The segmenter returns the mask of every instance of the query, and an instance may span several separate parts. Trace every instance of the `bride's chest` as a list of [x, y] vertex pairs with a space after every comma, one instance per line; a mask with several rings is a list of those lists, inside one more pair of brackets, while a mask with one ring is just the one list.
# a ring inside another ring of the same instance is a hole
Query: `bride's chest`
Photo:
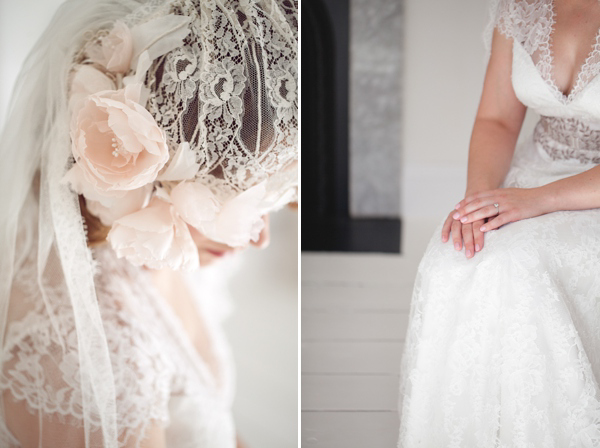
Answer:
[[[587, 107], [598, 101], [597, 91], [594, 87], [600, 71], [600, 2], [589, 3], [581, 7], [577, 7], [566, 1], [539, 0], [535, 1], [517, 0], [513, 4], [512, 16], [505, 18], [511, 22], [513, 42], [513, 59], [512, 76], [515, 93], [524, 104], [543, 114], [585, 113]], [[588, 112], [593, 116], [596, 111], [593, 106]]]
[[600, 1], [589, 2], [583, 7], [575, 6], [575, 2], [565, 1], [553, 1], [551, 11], [552, 17], [546, 22], [552, 26], [550, 30], [541, 29], [542, 36], [547, 33], [552, 67], [553, 79], [559, 91], [567, 97], [580, 81], [580, 75], [584, 77], [588, 75], [583, 72], [587, 69], [593, 69], [593, 65], [598, 62], [594, 60], [598, 49], [598, 40], [600, 28]]
[[555, 80], [546, 74], [546, 70], [540, 70], [540, 63], [536, 64], [527, 50], [519, 41], [513, 41], [512, 83], [515, 94], [522, 103], [542, 116], [553, 116], [577, 118], [600, 123], [600, 62], [600, 47], [598, 51], [597, 61], [588, 61], [587, 66], [581, 71], [575, 84], [567, 96], [559, 89]]

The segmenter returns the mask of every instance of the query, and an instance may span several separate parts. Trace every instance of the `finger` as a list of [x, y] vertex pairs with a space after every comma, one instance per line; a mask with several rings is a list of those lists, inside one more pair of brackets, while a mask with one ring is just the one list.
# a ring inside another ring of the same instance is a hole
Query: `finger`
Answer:
[[453, 221], [451, 229], [452, 237], [454, 246], [456, 250], [461, 250], [462, 248], [462, 231], [461, 233], [462, 224], [458, 221]]
[[492, 218], [498, 215], [498, 210], [494, 205], [490, 205], [482, 208], [464, 216], [460, 220], [463, 224], [470, 223], [488, 218]]
[[493, 204], [495, 200], [493, 196], [488, 197], [475, 199], [467, 203], [457, 210], [453, 215], [453, 219], [459, 219], [463, 223], [462, 218], [467, 215], [488, 206]]
[[465, 249], [465, 254], [467, 258], [471, 258], [475, 253], [474, 248], [474, 243], [473, 230], [472, 225], [468, 224], [462, 226], [462, 233]]
[[482, 221], [477, 221], [472, 224], [475, 248], [475, 252], [479, 252], [483, 248], [484, 242], [484, 234], [480, 229], [480, 227], [484, 224], [485, 220], [480, 220]]
[[473, 201], [477, 199], [486, 198], [495, 195], [497, 192], [497, 190], [487, 190], [476, 193], [467, 196], [462, 200], [455, 206], [455, 209], [458, 209], [466, 204]]
[[452, 215], [449, 215], [443, 225], [442, 230], [442, 242], [445, 242], [444, 243], [448, 241], [451, 229], [451, 226], [454, 221], [451, 216]]
[[511, 221], [507, 213], [501, 213], [500, 215], [484, 224], [484, 225], [479, 228], [483, 232], [487, 232], [491, 230], [494, 230]]

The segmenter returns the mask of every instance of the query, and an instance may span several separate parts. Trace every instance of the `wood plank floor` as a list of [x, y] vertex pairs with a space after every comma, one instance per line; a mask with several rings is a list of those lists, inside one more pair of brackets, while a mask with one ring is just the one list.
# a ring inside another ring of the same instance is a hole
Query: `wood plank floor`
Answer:
[[407, 322], [413, 283], [418, 263], [435, 224], [428, 222], [409, 225], [402, 241], [407, 243], [405, 253], [401, 255], [306, 253], [302, 254], [301, 391], [301, 443], [304, 448], [391, 448], [396, 446], [399, 423], [397, 409], [399, 380], [398, 374]]

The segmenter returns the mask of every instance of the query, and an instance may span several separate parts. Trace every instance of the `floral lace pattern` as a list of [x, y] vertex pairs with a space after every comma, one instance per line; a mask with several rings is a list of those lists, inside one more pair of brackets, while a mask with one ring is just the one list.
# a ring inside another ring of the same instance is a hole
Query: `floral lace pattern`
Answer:
[[[177, 332], [179, 326], [160, 297], [148, 286], [150, 280], [144, 272], [123, 260], [117, 260], [109, 246], [95, 250], [96, 261], [101, 268], [96, 277], [96, 285], [102, 318], [110, 351], [117, 401], [117, 416], [120, 446], [141, 446], [146, 429], [154, 422], [163, 422], [169, 439], [169, 425], [176, 425], [177, 433], [175, 439], [181, 441], [168, 446], [179, 446], [182, 440], [203, 446], [228, 446], [224, 441], [234, 439], [229, 407], [232, 393], [231, 362], [221, 339], [216, 335], [216, 353], [220, 354], [221, 371], [224, 376], [218, 382], [223, 385], [218, 388], [206, 367], [185, 343], [184, 336]], [[49, 319], [42, 301], [36, 300], [34, 309], [9, 327], [5, 343], [3, 371], [0, 377], [0, 388], [11, 392], [14, 399], [25, 401], [31, 412], [41, 411], [47, 416], [69, 423], [74, 429], [83, 427], [82, 403], [76, 326], [71, 308], [67, 302], [53, 301], [53, 319]], [[171, 412], [169, 405], [174, 398], [179, 401], [186, 398], [193, 403], [193, 413], [186, 416]], [[98, 429], [101, 424], [96, 414], [87, 419], [92, 427]], [[29, 278], [23, 270], [20, 276], [24, 281]], [[35, 294], [35, 286], [29, 286], [29, 293]]]
[[[235, 9], [231, 0], [187, 1], [174, 1], [171, 9], [174, 13], [191, 17], [192, 30], [182, 47], [170, 52], [153, 64], [147, 76], [148, 87], [151, 91], [147, 107], [167, 135], [172, 155], [181, 142], [189, 142], [196, 154], [196, 161], [201, 167], [195, 178], [212, 189], [219, 198], [224, 200], [266, 179], [281, 176], [288, 178], [286, 185], [272, 181], [284, 187], [280, 194], [296, 186], [287, 169], [297, 161], [297, 76], [295, 39], [297, 33], [296, 2], [273, 3], [260, 1], [235, 2]], [[233, 17], [231, 11], [238, 11]]]
[[[600, 447], [600, 326], [600, 284], [597, 274], [600, 270], [600, 209], [574, 212], [558, 212], [509, 224], [486, 235], [485, 247], [474, 259], [468, 260], [450, 244], [439, 241], [440, 225], [436, 231], [420, 265], [412, 300], [410, 320], [402, 363], [400, 396], [401, 428], [398, 446], [407, 448], [415, 446], [531, 448]], [[541, 177], [535, 169], [523, 166], [512, 170], [507, 187], [532, 187], [546, 181], [556, 180], [558, 176]], [[539, 159], [536, 166], [553, 166], [564, 173], [568, 166], [556, 167], [559, 162]]]
[[[412, 299], [409, 323], [401, 367], [400, 404], [401, 425], [398, 444], [399, 448], [428, 447], [567, 448], [600, 447], [600, 279], [600, 209], [555, 212], [507, 224], [485, 235], [484, 249], [471, 259], [440, 240], [441, 224], [435, 231], [419, 267]], [[554, 21], [552, 2], [545, 0], [503, 0], [495, 3], [492, 25], [516, 41], [512, 69], [512, 83], [519, 100], [542, 116], [532, 136], [517, 147], [508, 173], [502, 186], [508, 188], [533, 188], [584, 172], [600, 162], [600, 117], [596, 108], [598, 90], [584, 88], [598, 70], [598, 64], [591, 58], [581, 70], [578, 82], [568, 97], [561, 94], [552, 81], [551, 33]]]
[[589, 125], [580, 120], [573, 118], [545, 117], [541, 117], [534, 131], [534, 141], [539, 144], [550, 157], [555, 160], [576, 160], [582, 163], [592, 163], [596, 164], [600, 163], [600, 129], [590, 127]]
[[531, 57], [543, 79], [547, 82], [556, 98], [563, 103], [571, 102], [583, 89], [590, 81], [600, 73], [600, 28], [596, 35], [596, 39], [586, 60], [579, 70], [572, 88], [566, 95], [558, 88], [554, 77], [553, 68], [554, 60], [552, 44], [552, 39], [556, 18], [553, 0], [500, 0], [494, 2], [492, 10], [492, 21], [487, 31], [488, 36], [494, 26], [505, 36], [513, 39], [522, 45]]

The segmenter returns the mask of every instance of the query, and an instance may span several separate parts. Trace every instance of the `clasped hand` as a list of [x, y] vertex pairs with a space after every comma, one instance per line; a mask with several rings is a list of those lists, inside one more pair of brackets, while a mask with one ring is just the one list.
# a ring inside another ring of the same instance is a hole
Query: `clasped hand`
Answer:
[[[501, 188], [499, 189], [481, 191], [477, 193], [468, 195], [456, 205], [455, 209], [448, 216], [442, 228], [442, 242], [447, 242], [451, 233], [455, 249], [461, 251], [464, 244], [466, 257], [471, 258], [484, 247], [484, 234], [489, 231], [494, 230], [508, 223], [545, 214], [551, 211], [547, 204], [546, 196], [541, 188]], [[498, 204], [497, 208], [494, 204]]]

